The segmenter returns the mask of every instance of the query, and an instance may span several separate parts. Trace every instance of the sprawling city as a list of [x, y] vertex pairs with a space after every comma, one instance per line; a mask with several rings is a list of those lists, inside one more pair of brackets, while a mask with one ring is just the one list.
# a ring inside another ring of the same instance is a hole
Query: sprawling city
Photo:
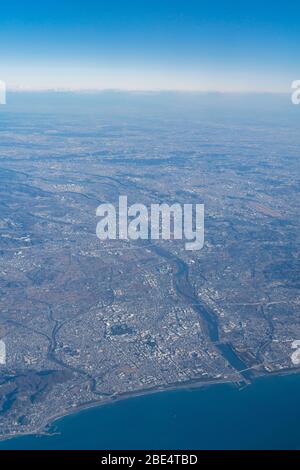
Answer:
[[[228, 382], [240, 389], [249, 386], [257, 377], [298, 372], [300, 365], [299, 205], [299, 133], [276, 118], [261, 116], [259, 120], [220, 117], [207, 119], [202, 113], [195, 114], [189, 107], [178, 116], [169, 110], [155, 114], [147, 112], [128, 111], [127, 116], [99, 113], [94, 115], [56, 111], [30, 113], [26, 111], [1, 109], [0, 120], [0, 254], [0, 341], [0, 438], [4, 439], [25, 434], [47, 433], [56, 419], [83, 409], [130, 397], [169, 389], [190, 388]], [[96, 209], [101, 204], [118, 204], [119, 196], [127, 196], [129, 203], [205, 204], [205, 240], [202, 250], [187, 251], [183, 240], [98, 240]]]

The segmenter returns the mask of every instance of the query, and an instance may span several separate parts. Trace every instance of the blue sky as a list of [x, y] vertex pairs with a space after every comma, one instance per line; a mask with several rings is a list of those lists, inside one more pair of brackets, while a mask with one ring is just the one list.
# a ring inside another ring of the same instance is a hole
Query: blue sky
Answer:
[[300, 78], [300, 65], [298, 49], [300, 42], [300, 3], [295, 1], [254, 1], [148, 0], [127, 0], [93, 1], [89, 0], [57, 1], [11, 0], [0, 5], [0, 79], [5, 80], [10, 88], [22, 87], [32, 89], [64, 88], [69, 89], [102, 89], [113, 88], [143, 90], [158, 89], [289, 92], [291, 81]]

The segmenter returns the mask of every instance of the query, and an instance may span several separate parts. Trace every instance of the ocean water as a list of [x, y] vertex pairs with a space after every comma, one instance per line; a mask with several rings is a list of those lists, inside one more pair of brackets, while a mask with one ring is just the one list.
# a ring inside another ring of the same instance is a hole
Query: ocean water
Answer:
[[214, 385], [203, 388], [165, 392], [142, 396], [87, 410], [59, 419], [52, 428], [57, 434], [50, 436], [31, 436], [17, 438], [0, 443], [0, 449], [158, 449], [300, 449], [300, 375], [275, 376], [259, 379], [241, 391], [231, 384]]

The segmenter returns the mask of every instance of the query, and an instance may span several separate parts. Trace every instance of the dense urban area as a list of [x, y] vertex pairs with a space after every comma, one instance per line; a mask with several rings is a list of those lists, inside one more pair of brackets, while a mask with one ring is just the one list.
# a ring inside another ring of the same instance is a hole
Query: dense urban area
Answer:
[[[6, 112], [0, 112], [0, 339], [3, 345], [0, 364], [0, 437], [46, 432], [55, 419], [84, 407], [93, 406], [134, 395], [179, 387], [191, 387], [220, 382], [231, 382], [242, 389], [260, 375], [293, 372], [300, 368], [299, 199], [299, 136], [285, 124], [275, 126], [268, 120], [253, 125], [252, 121], [198, 116], [182, 117], [175, 113], [112, 115], [99, 114]], [[122, 240], [100, 241], [96, 236], [96, 208], [103, 202], [117, 205], [119, 195], [127, 195], [129, 203], [197, 203], [205, 205], [205, 244], [201, 251], [186, 251], [183, 241], [171, 240], [128, 241]]]

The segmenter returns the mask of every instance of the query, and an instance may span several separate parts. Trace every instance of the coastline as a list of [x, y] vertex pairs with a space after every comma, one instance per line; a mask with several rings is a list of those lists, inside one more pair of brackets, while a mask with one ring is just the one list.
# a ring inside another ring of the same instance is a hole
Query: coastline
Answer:
[[235, 384], [230, 380], [221, 379], [202, 381], [196, 380], [191, 382], [180, 384], [174, 384], [157, 388], [153, 387], [152, 389], [146, 389], [139, 391], [124, 393], [101, 400], [97, 400], [80, 405], [77, 406], [62, 413], [58, 413], [53, 415], [48, 418], [46, 423], [43, 426], [36, 429], [31, 432], [9, 435], [0, 437], [0, 442], [16, 439], [20, 437], [31, 436], [49, 436], [53, 435], [49, 428], [53, 426], [58, 421], [68, 416], [76, 415], [83, 411], [104, 406], [122, 401], [128, 400], [134, 398], [168, 392], [179, 390], [198, 389], [208, 387], [215, 385], [228, 384]]
[[[84, 411], [96, 408], [101, 408], [108, 405], [136, 398], [145, 396], [161, 394], [167, 392], [171, 392], [185, 390], [192, 390], [204, 388], [209, 388], [215, 385], [236, 385], [239, 383], [228, 379], [221, 378], [219, 379], [203, 381], [196, 380], [180, 384], [172, 384], [168, 386], [164, 386], [157, 388], [148, 389], [132, 392], [124, 393], [101, 400], [97, 400], [77, 406], [72, 409], [65, 410], [65, 412], [54, 414], [48, 418], [44, 425], [30, 432], [4, 436], [0, 437], [0, 443], [7, 441], [11, 441], [23, 437], [35, 437], [52, 436], [60, 433], [51, 432], [51, 428], [55, 425], [55, 423], [69, 416], [75, 416]], [[300, 367], [295, 368], [286, 369], [265, 373], [256, 371], [252, 382], [246, 386], [250, 387], [259, 379], [267, 379], [272, 377], [281, 376], [297, 375], [300, 374]]]

